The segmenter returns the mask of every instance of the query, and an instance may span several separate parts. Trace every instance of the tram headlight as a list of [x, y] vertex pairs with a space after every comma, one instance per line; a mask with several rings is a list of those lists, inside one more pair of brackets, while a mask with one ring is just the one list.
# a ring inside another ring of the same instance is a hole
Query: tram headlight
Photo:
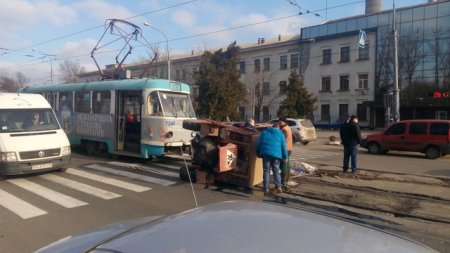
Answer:
[[165, 137], [168, 138], [172, 138], [173, 137], [173, 133], [174, 132], [170, 131], [166, 133]]
[[191, 137], [195, 137], [197, 134], [197, 132], [193, 131], [191, 133]]

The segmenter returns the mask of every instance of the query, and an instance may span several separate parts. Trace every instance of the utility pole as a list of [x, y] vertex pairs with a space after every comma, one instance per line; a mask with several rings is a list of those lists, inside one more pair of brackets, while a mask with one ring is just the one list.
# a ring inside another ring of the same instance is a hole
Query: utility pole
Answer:
[[395, 0], [393, 0], [393, 31], [392, 31], [394, 43], [394, 89], [393, 93], [394, 97], [394, 106], [393, 104], [394, 113], [393, 111], [394, 121], [396, 122], [400, 120], [400, 98], [399, 81], [398, 74], [399, 76], [398, 61], [398, 36], [396, 28], [396, 15]]
[[36, 49], [33, 48], [32, 51], [36, 52], [48, 58], [50, 62], [50, 80], [52, 85], [53, 83], [53, 70], [52, 61], [53, 61], [52, 57], [54, 57], [57, 55], [45, 53]]
[[143, 22], [144, 26], [147, 26], [152, 28], [162, 34], [165, 39], [166, 44], [167, 60], [167, 68], [168, 74], [167, 74], [169, 82], [171, 79], [171, 62], [170, 57], [169, 46], [168, 39], [166, 35], [163, 31], [159, 29], [147, 22]]

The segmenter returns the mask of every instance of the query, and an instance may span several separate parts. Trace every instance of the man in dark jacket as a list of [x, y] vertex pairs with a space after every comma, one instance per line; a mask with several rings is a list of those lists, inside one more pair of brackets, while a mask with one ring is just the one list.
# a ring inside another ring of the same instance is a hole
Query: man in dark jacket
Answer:
[[361, 142], [362, 138], [360, 128], [358, 124], [358, 118], [353, 114], [348, 121], [341, 127], [340, 132], [340, 136], [342, 144], [344, 147], [343, 170], [345, 172], [347, 172], [349, 167], [349, 160], [351, 157], [351, 167], [352, 173], [357, 173], [357, 154], [358, 146]]

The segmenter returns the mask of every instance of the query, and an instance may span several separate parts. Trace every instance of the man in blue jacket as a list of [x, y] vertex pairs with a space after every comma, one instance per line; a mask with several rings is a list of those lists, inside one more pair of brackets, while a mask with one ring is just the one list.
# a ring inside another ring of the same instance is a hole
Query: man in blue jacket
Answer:
[[270, 168], [272, 168], [274, 179], [275, 186], [274, 193], [282, 193], [281, 185], [280, 166], [282, 159], [287, 159], [287, 155], [288, 156], [285, 138], [282, 132], [279, 128], [273, 127], [269, 127], [261, 133], [257, 140], [256, 147], [256, 155], [263, 159], [263, 184], [265, 193], [269, 193], [269, 186]]

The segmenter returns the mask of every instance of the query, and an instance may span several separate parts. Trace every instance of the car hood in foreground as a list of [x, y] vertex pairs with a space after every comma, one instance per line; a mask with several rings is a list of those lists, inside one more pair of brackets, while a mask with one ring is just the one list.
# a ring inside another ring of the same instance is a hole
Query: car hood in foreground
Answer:
[[398, 253], [413, 252], [436, 252], [431, 249], [409, 240], [381, 231], [329, 216], [279, 205], [260, 202], [233, 201], [209, 205], [164, 218], [152, 221], [123, 233], [123, 231], [107, 241], [96, 232], [56, 243], [39, 252], [86, 252], [78, 245], [89, 239], [91, 246], [96, 236], [100, 239], [96, 248], [90, 252], [156, 252], [160, 253], [167, 252], [217, 253], [244, 252], [284, 252], [394, 252]]

